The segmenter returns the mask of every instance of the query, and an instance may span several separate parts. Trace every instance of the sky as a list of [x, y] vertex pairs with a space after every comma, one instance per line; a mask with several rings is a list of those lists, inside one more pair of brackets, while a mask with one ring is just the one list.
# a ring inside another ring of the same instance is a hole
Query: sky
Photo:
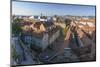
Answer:
[[95, 16], [95, 6], [89, 6], [75, 5], [68, 4], [64, 5], [66, 4], [61, 4], [47, 3], [41, 3], [37, 2], [39, 3], [33, 2], [23, 2], [13, 1], [12, 4], [12, 14], [15, 15], [41, 15], [41, 13], [46, 16], [61, 15], [66, 15], [81, 16]]

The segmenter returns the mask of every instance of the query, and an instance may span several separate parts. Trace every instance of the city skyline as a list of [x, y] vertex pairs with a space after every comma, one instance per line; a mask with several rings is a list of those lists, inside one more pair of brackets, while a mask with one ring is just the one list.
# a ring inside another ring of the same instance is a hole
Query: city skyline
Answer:
[[95, 16], [95, 6], [89, 6], [83, 5], [79, 5], [65, 4], [61, 4], [47, 3], [42, 3], [36, 2], [38, 3], [34, 2], [26, 2], [22, 1], [24, 2], [18, 1], [13, 1], [12, 4], [12, 14], [15, 15], [40, 15], [41, 13], [46, 16], [61, 15], [66, 15], [81, 16]]

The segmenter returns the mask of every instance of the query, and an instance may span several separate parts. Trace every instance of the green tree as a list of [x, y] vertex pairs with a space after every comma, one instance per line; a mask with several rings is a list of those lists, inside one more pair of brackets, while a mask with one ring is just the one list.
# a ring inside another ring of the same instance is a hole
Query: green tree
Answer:
[[15, 36], [20, 34], [22, 31], [20, 24], [20, 22], [23, 20], [21, 19], [18, 18], [14, 19], [14, 20], [12, 24], [12, 34], [16, 35]]
[[22, 31], [21, 27], [19, 23], [12, 23], [12, 34], [17, 35], [19, 35]]
[[20, 23], [23, 19], [18, 18], [14, 19], [13, 17], [13, 22], [16, 23]]
[[65, 23], [67, 25], [65, 26], [70, 25], [71, 21], [71, 19], [65, 19]]
[[69, 26], [66, 26], [63, 31], [64, 35], [65, 37], [68, 30], [69, 30]]

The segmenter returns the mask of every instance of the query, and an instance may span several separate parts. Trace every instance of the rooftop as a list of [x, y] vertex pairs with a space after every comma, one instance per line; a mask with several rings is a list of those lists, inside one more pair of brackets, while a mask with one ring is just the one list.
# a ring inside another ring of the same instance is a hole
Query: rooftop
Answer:
[[[29, 30], [24, 32], [25, 35], [31, 35], [37, 38], [41, 39], [42, 38], [44, 34], [48, 33], [49, 37], [53, 35], [58, 29], [59, 31], [59, 27], [58, 26], [54, 26], [53, 25], [54, 25], [53, 22], [35, 22], [35, 24], [33, 26], [38, 29], [38, 32], [34, 31], [34, 29], [30, 29], [29, 27]], [[43, 30], [39, 28], [45, 28], [45, 31], [41, 31]], [[41, 27], [41, 24], [43, 24], [43, 27]], [[47, 28], [50, 27], [51, 27], [52, 25], [53, 27], [51, 28]]]

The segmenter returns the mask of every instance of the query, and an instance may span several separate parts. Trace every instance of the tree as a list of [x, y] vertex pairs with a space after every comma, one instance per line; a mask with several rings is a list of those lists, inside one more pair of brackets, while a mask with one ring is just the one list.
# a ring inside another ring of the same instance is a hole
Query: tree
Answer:
[[17, 19], [13, 19], [14, 24], [15, 23], [19, 23], [24, 19], [15, 18]]
[[12, 34], [16, 35], [15, 36], [20, 34], [22, 31], [20, 24], [20, 22], [23, 20], [21, 19], [18, 18], [14, 19], [14, 20], [12, 24]]
[[22, 30], [19, 23], [12, 23], [12, 34], [17, 35], [19, 35], [22, 31]]
[[64, 35], [65, 37], [68, 30], [69, 30], [69, 26], [66, 26], [64, 29]]
[[65, 23], [67, 25], [65, 26], [70, 25], [71, 21], [71, 19], [65, 19]]

